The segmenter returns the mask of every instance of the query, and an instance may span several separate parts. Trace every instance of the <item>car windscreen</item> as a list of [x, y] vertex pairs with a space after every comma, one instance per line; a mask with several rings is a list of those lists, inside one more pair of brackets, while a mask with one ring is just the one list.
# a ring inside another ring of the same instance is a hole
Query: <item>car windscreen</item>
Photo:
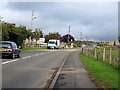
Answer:
[[0, 48], [11, 48], [11, 44], [9, 43], [0, 43]]
[[55, 44], [55, 42], [49, 41], [48, 44]]

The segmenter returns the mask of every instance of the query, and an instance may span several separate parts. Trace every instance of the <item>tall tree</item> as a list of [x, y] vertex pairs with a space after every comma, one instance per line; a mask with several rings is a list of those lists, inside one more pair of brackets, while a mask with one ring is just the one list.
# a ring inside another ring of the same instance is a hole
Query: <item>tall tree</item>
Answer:
[[39, 28], [35, 29], [35, 30], [32, 35], [32, 38], [36, 38], [37, 40], [42, 37], [43, 37], [43, 34], [41, 29]]
[[45, 36], [45, 40], [46, 44], [50, 39], [56, 39], [60, 40], [61, 39], [61, 35], [57, 32], [53, 33], [50, 33], [46, 35]]
[[22, 44], [24, 39], [30, 36], [32, 32], [29, 30], [27, 30], [25, 26], [16, 26], [15, 24], [7, 23], [6, 22], [2, 24], [2, 40], [5, 41], [13, 41], [19, 45], [21, 45]]

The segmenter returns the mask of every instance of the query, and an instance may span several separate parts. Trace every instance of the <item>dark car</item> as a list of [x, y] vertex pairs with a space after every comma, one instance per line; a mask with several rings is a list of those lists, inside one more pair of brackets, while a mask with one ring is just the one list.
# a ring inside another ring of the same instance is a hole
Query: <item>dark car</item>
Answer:
[[9, 41], [1, 41], [0, 44], [0, 55], [3, 57], [10, 56], [11, 59], [12, 57], [12, 59], [16, 57], [20, 58], [20, 52], [21, 52], [19, 48], [17, 47], [16, 43]]

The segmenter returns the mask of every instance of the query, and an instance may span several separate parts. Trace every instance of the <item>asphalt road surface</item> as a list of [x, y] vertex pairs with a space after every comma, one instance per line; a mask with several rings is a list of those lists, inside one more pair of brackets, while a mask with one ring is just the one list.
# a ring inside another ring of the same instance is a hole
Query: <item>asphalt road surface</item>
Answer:
[[[87, 88], [88, 87], [94, 88], [96, 86], [90, 80], [87, 75], [87, 73], [84, 69], [80, 62], [79, 63], [78, 55], [79, 49], [77, 50], [60, 50], [42, 51], [35, 51], [25, 52], [21, 53], [21, 58], [9, 59], [3, 59], [2, 62], [2, 88], [45, 88], [48, 83], [48, 81], [51, 77], [58, 67], [60, 67], [64, 60], [66, 59], [66, 60], [65, 64], [63, 68], [66, 68], [67, 66], [72, 69], [77, 69], [71, 74], [66, 74], [64, 78], [67, 78], [62, 81], [59, 80], [60, 77], [61, 79], [61, 75], [58, 79], [57, 83], [55, 87], [60, 88], [61, 88], [60, 84], [62, 83], [62, 84], [66, 83], [68, 84], [64, 86], [69, 88], [70, 84], [72, 88], [79, 88], [84, 86], [84, 84], [88, 84]], [[75, 62], [71, 61], [74, 59]], [[67, 82], [71, 82], [71, 84], [69, 83]], [[73, 54], [70, 53], [72, 52]], [[78, 69], [78, 74], [77, 72]], [[76, 83], [79, 82], [78, 84]], [[67, 60], [66, 58], [67, 56]], [[75, 78], [76, 76], [76, 80]], [[86, 78], [87, 76], [87, 80]]]
[[59, 67], [66, 56], [66, 55], [70, 53], [69, 51], [39, 51], [35, 52], [27, 52], [21, 53], [21, 58], [17, 58], [12, 60], [10, 59], [3, 59], [2, 66], [2, 88], [43, 88], [50, 76], [56, 67]]

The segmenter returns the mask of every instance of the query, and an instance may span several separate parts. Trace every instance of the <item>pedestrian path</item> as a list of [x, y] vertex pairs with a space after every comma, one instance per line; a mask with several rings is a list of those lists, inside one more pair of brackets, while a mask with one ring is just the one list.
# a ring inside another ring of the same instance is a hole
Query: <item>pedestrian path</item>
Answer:
[[56, 83], [55, 88], [97, 88], [94, 82], [91, 81], [87, 72], [84, 68], [84, 67], [81, 62], [79, 58], [79, 53], [80, 52], [76, 51], [74, 52], [73, 52], [70, 54], [63, 67], [57, 82]]

